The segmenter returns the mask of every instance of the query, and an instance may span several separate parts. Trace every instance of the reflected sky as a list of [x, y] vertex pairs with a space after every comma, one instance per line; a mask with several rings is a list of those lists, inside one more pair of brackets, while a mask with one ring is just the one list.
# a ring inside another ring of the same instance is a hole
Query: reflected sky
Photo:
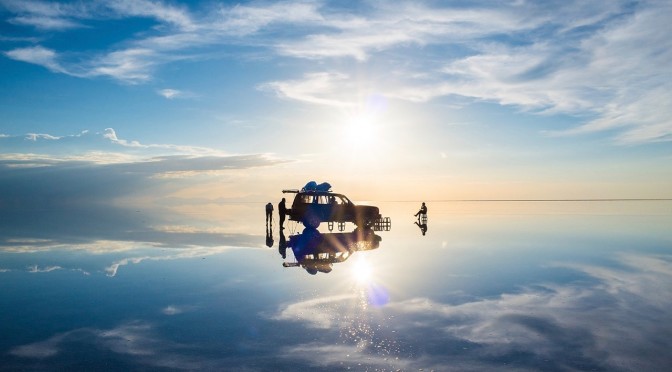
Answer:
[[[273, 225], [274, 245], [266, 246], [263, 203], [230, 203], [182, 213], [152, 210], [115, 208], [2, 215], [0, 266], [0, 369], [82, 370], [177, 369], [296, 370], [303, 367], [331, 370], [609, 370], [661, 370], [672, 364], [668, 351], [672, 340], [672, 201], [623, 202], [430, 202], [425, 235], [414, 222], [419, 203], [377, 203], [383, 215], [392, 217], [392, 230], [375, 232], [381, 238], [376, 249], [357, 251], [325, 273], [309, 275], [303, 270], [282, 265], [297, 260], [290, 248], [285, 259], [278, 252], [279, 229]], [[287, 240], [304, 230], [302, 226], [286, 225]]]

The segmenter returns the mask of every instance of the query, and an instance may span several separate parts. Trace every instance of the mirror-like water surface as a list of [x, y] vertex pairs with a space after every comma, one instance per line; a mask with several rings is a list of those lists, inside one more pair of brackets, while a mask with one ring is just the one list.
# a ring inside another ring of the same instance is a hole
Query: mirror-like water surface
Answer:
[[[318, 367], [327, 370], [610, 370], [663, 370], [672, 365], [672, 219], [672, 201], [615, 202], [428, 202], [428, 220], [424, 227], [413, 216], [421, 203], [376, 203], [384, 216], [391, 216], [392, 229], [354, 236], [355, 226], [348, 223], [346, 230], [329, 232], [325, 223], [311, 235], [319, 234], [322, 250], [309, 257], [323, 261], [312, 271], [290, 246], [282, 255], [280, 231], [275, 221], [270, 236], [264, 230], [264, 203], [214, 205], [207, 208], [166, 212], [139, 209], [8, 211], [0, 221], [0, 368], [53, 370], [130, 369], [295, 370]], [[305, 232], [303, 226], [285, 223], [284, 241], [297, 241]], [[353, 244], [345, 257], [324, 249], [344, 239]]]

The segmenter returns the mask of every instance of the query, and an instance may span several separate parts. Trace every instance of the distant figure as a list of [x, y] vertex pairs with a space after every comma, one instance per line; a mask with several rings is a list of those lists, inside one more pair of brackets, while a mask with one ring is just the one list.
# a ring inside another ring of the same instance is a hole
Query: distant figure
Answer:
[[425, 236], [425, 235], [427, 231], [427, 225], [426, 220], [421, 223], [419, 222], [415, 222], [415, 223], [421, 230], [422, 235]]
[[272, 224], [273, 205], [269, 202], [270, 203], [267, 203], [265, 207], [266, 215], [266, 223], [269, 224], [269, 223]]
[[285, 218], [287, 211], [285, 203], [285, 198], [282, 198], [278, 205], [279, 216], [280, 220], [280, 230], [284, 229], [284, 224]]
[[420, 220], [422, 216], [426, 216], [427, 214], [427, 208], [424, 202], [423, 201], [420, 209], [414, 216], [418, 217], [418, 220]]

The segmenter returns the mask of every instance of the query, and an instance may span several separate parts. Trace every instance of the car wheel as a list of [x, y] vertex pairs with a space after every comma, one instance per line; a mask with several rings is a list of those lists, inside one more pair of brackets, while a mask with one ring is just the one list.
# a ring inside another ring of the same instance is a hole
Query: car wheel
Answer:
[[302, 221], [304, 225], [304, 226], [312, 228], [318, 228], [321, 222], [321, 219], [315, 213], [307, 212]]

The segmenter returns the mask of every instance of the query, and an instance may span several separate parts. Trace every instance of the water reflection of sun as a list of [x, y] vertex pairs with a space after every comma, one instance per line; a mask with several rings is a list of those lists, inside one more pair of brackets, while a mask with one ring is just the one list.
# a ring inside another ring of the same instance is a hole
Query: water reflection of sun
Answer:
[[366, 253], [360, 253], [352, 258], [350, 273], [353, 285], [351, 289], [354, 295], [349, 309], [343, 312], [344, 326], [341, 330], [341, 336], [347, 343], [351, 343], [357, 350], [365, 355], [385, 358], [399, 350], [395, 340], [388, 339], [382, 336], [381, 332], [386, 333], [389, 326], [381, 315], [383, 313], [373, 310], [386, 305], [390, 299], [386, 289], [377, 282], [374, 261], [367, 259]]
[[352, 268], [352, 276], [356, 283], [361, 284], [369, 284], [372, 280], [372, 268], [369, 262], [364, 258], [357, 258], [357, 260], [353, 263]]

